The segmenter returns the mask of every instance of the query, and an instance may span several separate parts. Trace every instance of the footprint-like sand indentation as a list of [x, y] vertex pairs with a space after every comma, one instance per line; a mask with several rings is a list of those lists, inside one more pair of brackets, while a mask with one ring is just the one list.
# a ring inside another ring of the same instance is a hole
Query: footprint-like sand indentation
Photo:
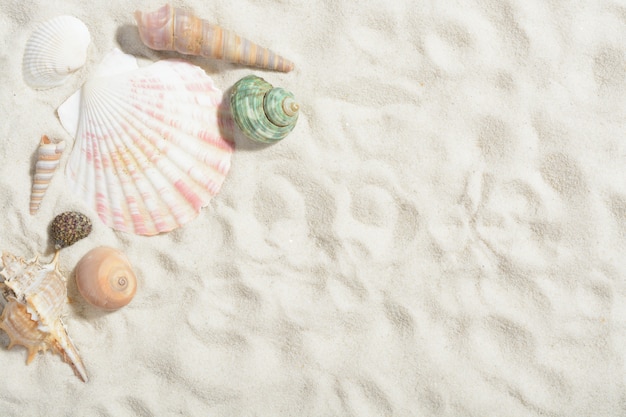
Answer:
[[605, 204], [607, 205], [616, 222], [622, 230], [626, 228], [626, 196], [618, 194], [612, 194], [608, 199]]
[[570, 199], [576, 196], [583, 194], [587, 191], [587, 185], [584, 179], [585, 175], [580, 168], [575, 160], [566, 154], [562, 153], [553, 153], [546, 156], [541, 163], [540, 172], [543, 179], [555, 190], [565, 198]]
[[490, 162], [501, 162], [508, 159], [515, 151], [517, 143], [505, 122], [498, 118], [491, 116], [486, 116], [480, 122], [477, 135], [478, 146], [483, 156]]
[[473, 41], [469, 31], [459, 25], [448, 21], [446, 25], [442, 25], [437, 32], [430, 32], [424, 36], [424, 52], [436, 68], [448, 74], [455, 75], [460, 73], [466, 66], [465, 53], [471, 48]]
[[413, 336], [415, 329], [415, 322], [409, 310], [399, 304], [394, 302], [390, 299], [384, 301], [384, 310], [387, 318], [398, 332], [400, 334], [404, 336]]
[[624, 63], [626, 60], [624, 50], [607, 46], [599, 50], [593, 59], [593, 72], [596, 83], [604, 90], [609, 93], [614, 94], [616, 89], [620, 90], [624, 90], [624, 82], [626, 79], [626, 66]]
[[349, 410], [356, 415], [367, 416], [371, 415], [384, 416], [392, 416], [394, 411], [391, 402], [385, 393], [374, 381], [367, 379], [357, 379], [355, 380], [345, 378], [338, 380], [335, 389], [336, 393], [343, 404], [345, 411]]
[[348, 182], [348, 193], [340, 193], [334, 226], [334, 234], [339, 240], [344, 242], [344, 249], [361, 258], [369, 259], [375, 262], [381, 261], [386, 262], [392, 260], [388, 255], [397, 252], [391, 249], [407, 247], [416, 235], [419, 220], [416, 209], [410, 202], [402, 199], [395, 187], [395, 177], [389, 168], [382, 168], [378, 165], [367, 165]]

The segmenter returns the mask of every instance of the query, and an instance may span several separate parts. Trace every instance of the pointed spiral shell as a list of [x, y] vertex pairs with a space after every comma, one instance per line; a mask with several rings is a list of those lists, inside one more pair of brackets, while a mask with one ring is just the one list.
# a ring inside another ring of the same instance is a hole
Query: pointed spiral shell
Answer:
[[95, 306], [108, 310], [116, 310], [128, 304], [135, 295], [137, 283], [136, 277], [126, 256], [118, 250], [110, 247], [98, 247], [88, 252], [79, 262], [76, 268], [76, 278], [77, 288], [86, 301]]
[[38, 211], [42, 200], [59, 165], [62, 154], [65, 148], [65, 142], [62, 140], [50, 140], [47, 135], [43, 135], [40, 142], [37, 152], [37, 161], [35, 167], [35, 172], [32, 186], [30, 202], [30, 214], [33, 215]]
[[152, 49], [159, 50], [176, 51], [183, 54], [200, 56], [218, 59], [241, 64], [285, 72], [293, 70], [293, 63], [271, 51], [237, 35], [233, 32], [212, 24], [195, 16], [184, 9], [173, 8], [168, 4], [152, 12], [144, 13], [140, 11], [135, 11], [135, 18], [137, 22], [141, 40], [144, 44]]
[[238, 81], [234, 86], [231, 92], [231, 109], [233, 118], [243, 133], [249, 138], [255, 141], [265, 143], [274, 143], [286, 137], [294, 128], [298, 118], [299, 106], [296, 102], [292, 93], [280, 87], [274, 87], [263, 79], [254, 75], [250, 75]]

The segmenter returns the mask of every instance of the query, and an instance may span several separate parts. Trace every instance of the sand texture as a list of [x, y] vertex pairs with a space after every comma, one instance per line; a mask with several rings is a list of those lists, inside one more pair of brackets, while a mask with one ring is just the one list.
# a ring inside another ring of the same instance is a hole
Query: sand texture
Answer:
[[[300, 120], [291, 135], [274, 146], [254, 144], [237, 133], [232, 168], [219, 194], [187, 226], [150, 238], [114, 231], [98, 220], [94, 211], [68, 189], [64, 174], [55, 176], [36, 216], [28, 213], [35, 150], [42, 133], [74, 143], [57, 119], [56, 108], [84, 83], [103, 56], [116, 47], [147, 62], [181, 55], [149, 50], [140, 42], [133, 18], [134, 9], [153, 10], [162, 4], [149, 1], [0, 0], [0, 100], [2, 119], [0, 126], [0, 249], [27, 257], [39, 252], [46, 261], [52, 257], [46, 228], [56, 213], [78, 209], [95, 221], [91, 236], [62, 251], [60, 265], [70, 278], [77, 261], [89, 250], [102, 244], [119, 248], [131, 259], [140, 281], [133, 303], [110, 314], [85, 304], [71, 278], [64, 322], [84, 361], [91, 381], [83, 384], [57, 354], [41, 354], [27, 367], [24, 347], [7, 348], [9, 337], [0, 332], [0, 416], [35, 416], [250, 416], [379, 417], [383, 416], [516, 417], [625, 416], [626, 410], [626, 2], [614, 0], [562, 1], [521, 0], [447, 1], [377, 0], [250, 0], [173, 2], [272, 49], [295, 62], [295, 70], [285, 75], [191, 56], [186, 59], [204, 69], [224, 92], [242, 77], [254, 73], [293, 92], [301, 105]], [[24, 83], [21, 69], [24, 44], [38, 23], [64, 13], [85, 21], [93, 37], [86, 66], [60, 87], [38, 92]]]

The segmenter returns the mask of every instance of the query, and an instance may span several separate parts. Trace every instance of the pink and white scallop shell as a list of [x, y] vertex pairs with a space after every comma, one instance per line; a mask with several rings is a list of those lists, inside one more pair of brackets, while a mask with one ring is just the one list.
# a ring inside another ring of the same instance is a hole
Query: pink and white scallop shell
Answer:
[[183, 61], [165, 59], [139, 69], [135, 58], [114, 49], [102, 62], [91, 79], [58, 109], [59, 118], [66, 129], [75, 136], [75, 142], [66, 169], [66, 175], [72, 189], [94, 208], [102, 221], [116, 230], [143, 235], [151, 235], [170, 231], [192, 220], [220, 189], [230, 168], [230, 160], [234, 147], [230, 114], [221, 110], [222, 93], [202, 69]]

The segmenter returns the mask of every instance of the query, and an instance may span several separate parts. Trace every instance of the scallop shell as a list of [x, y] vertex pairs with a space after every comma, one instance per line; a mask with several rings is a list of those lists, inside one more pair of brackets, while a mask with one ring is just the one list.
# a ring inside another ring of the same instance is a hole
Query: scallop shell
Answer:
[[143, 13], [139, 11], [134, 12], [137, 23], [141, 40], [146, 46], [156, 50], [176, 51], [183, 54], [200, 56], [225, 60], [231, 62], [285, 72], [293, 70], [293, 63], [268, 49], [260, 46], [232, 32], [210, 23], [197, 17], [190, 12], [179, 8], [172, 8], [168, 3], [159, 9], [152, 12]]
[[222, 92], [215, 87], [210, 77], [199, 67], [177, 60], [165, 60], [137, 69], [136, 59], [115, 49], [104, 60], [94, 77], [87, 82], [76, 96], [71, 97], [58, 110], [61, 122], [76, 140], [65, 171], [71, 188], [96, 210], [101, 220], [114, 229], [144, 235], [152, 235], [169, 231], [192, 220], [219, 190], [230, 168], [230, 160], [234, 147], [232, 139], [232, 120], [229, 114], [221, 111]]
[[254, 75], [250, 75], [240, 80], [233, 86], [230, 97], [231, 105], [231, 110], [234, 120], [243, 133], [249, 138], [255, 141], [265, 143], [274, 143], [286, 137], [294, 128], [298, 118], [299, 106], [296, 102], [292, 93], [280, 87], [274, 87], [263, 79]]
[[9, 335], [10, 341], [9, 348], [15, 345], [23, 345], [28, 351], [27, 363], [31, 362], [39, 351], [52, 350], [70, 364], [78, 377], [87, 382], [87, 373], [77, 350], [67, 334], [65, 326], [60, 317], [67, 300], [67, 292], [65, 279], [58, 269], [58, 252], [50, 264], [41, 265], [36, 257], [28, 261], [4, 251], [0, 260], [0, 276], [3, 280], [0, 284], [3, 296], [7, 302], [0, 317], [0, 327]]
[[62, 84], [70, 75], [84, 65], [87, 55], [87, 50], [91, 40], [89, 30], [83, 22], [72, 16], [58, 16], [42, 23], [36, 29], [26, 43], [22, 68], [25, 82], [35, 89], [48, 89]]
[[38, 211], [42, 200], [59, 165], [62, 154], [65, 148], [65, 142], [62, 140], [51, 140], [45, 135], [43, 135], [40, 142], [37, 152], [37, 159], [30, 200], [30, 214], [33, 215]]
[[110, 247], [99, 247], [91, 250], [80, 260], [76, 268], [76, 278], [77, 288], [86, 301], [95, 306], [108, 310], [116, 310], [128, 304], [135, 295], [137, 285], [136, 277], [126, 256], [118, 250]]

